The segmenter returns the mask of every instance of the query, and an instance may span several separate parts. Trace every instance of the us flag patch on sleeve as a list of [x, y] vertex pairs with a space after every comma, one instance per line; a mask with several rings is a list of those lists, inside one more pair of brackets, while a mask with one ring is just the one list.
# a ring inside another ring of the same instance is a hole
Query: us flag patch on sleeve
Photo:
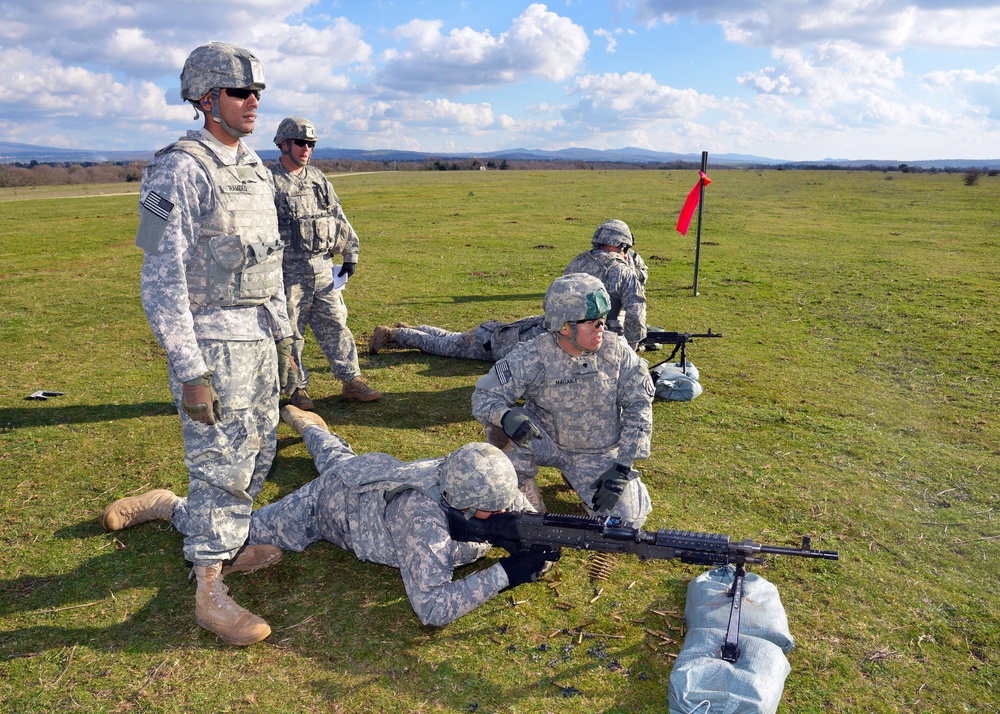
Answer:
[[168, 220], [170, 213], [174, 208], [174, 204], [154, 191], [150, 191], [142, 201], [141, 205], [155, 215], [164, 220]]
[[512, 380], [512, 372], [509, 364], [506, 360], [502, 360], [495, 364], [494, 368], [501, 385], [505, 385]]

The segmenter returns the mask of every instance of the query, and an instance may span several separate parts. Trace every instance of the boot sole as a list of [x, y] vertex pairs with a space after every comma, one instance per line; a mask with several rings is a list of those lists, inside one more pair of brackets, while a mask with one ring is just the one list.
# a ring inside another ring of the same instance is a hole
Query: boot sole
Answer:
[[259, 642], [270, 636], [271, 632], [271, 628], [265, 624], [265, 631], [261, 634], [250, 636], [240, 639], [232, 638], [228, 638], [213, 629], [206, 623], [196, 616], [196, 620], [197, 624], [218, 637], [226, 644], [236, 646], [248, 646]]
[[283, 552], [274, 559], [251, 568], [247, 568], [234, 566], [223, 566], [221, 572], [222, 577], [234, 573], [250, 573], [258, 571], [265, 568], [271, 567], [281, 561], [283, 557]]

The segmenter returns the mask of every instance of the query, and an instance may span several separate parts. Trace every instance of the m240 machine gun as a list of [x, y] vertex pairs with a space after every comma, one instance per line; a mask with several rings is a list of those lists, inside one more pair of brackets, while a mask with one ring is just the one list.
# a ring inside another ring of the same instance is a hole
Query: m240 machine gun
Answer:
[[617, 516], [582, 516], [545, 513], [520, 512], [494, 515], [485, 520], [470, 519], [467, 524], [475, 531], [467, 539], [488, 542], [510, 549], [511, 545], [535, 549], [556, 549], [569, 548], [607, 553], [632, 553], [641, 560], [656, 559], [678, 559], [683, 563], [717, 566], [733, 564], [735, 568], [734, 580], [728, 594], [733, 600], [722, 656], [725, 661], [736, 662], [740, 655], [738, 639], [746, 564], [763, 564], [763, 555], [770, 554], [830, 560], [839, 560], [838, 551], [812, 549], [809, 535], [804, 537], [800, 548], [759, 544], [751, 540], [733, 541], [727, 535], [666, 529], [651, 532], [638, 529]]
[[650, 331], [639, 345], [646, 346], [669, 344], [674, 345], [674, 349], [666, 359], [659, 363], [672, 362], [675, 356], [680, 353], [679, 363], [683, 374], [687, 374], [686, 347], [687, 343], [697, 338], [717, 338], [722, 337], [723, 333], [714, 333], [710, 327], [707, 333], [697, 333], [666, 331]]

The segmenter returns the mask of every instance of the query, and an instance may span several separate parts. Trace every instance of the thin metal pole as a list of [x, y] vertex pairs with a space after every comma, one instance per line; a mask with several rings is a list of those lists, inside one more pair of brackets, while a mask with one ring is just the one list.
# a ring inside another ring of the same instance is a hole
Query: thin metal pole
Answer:
[[[694, 273], [693, 296], [698, 297], [698, 278], [700, 259], [700, 252], [702, 225], [702, 213], [704, 204], [705, 190], [705, 182], [699, 176], [700, 186], [699, 193], [698, 220], [696, 242], [696, 251]], [[701, 160], [701, 173], [707, 173], [708, 152], [703, 150]]]

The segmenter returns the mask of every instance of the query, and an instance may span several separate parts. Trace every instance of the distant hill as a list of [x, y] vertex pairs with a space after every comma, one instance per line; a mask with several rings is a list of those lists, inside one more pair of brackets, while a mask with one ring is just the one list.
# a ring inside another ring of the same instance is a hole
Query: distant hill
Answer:
[[7, 142], [0, 141], [0, 163], [12, 163], [16, 162], [27, 163], [34, 161], [41, 163], [60, 163], [64, 162], [83, 163], [89, 163], [141, 161], [147, 161], [151, 159], [156, 151], [96, 151], [72, 149], [65, 149]]
[[[597, 150], [579, 147], [551, 151], [520, 148], [489, 152], [416, 152], [390, 149], [368, 150], [319, 147], [313, 156], [318, 159], [361, 160], [387, 162], [419, 162], [439, 160], [463, 160], [467, 159], [521, 161], [568, 161], [626, 163], [671, 163], [680, 162], [700, 164], [702, 154], [662, 152], [632, 147], [607, 150]], [[709, 166], [736, 168], [768, 167], [807, 168], [841, 167], [862, 169], [883, 168], [897, 169], [904, 166], [922, 169], [1000, 169], [1000, 159], [968, 159], [912, 161], [890, 160], [852, 160], [827, 158], [815, 161], [787, 162], [759, 156], [726, 153], [709, 155]], [[88, 163], [149, 161], [156, 150], [102, 151], [56, 148], [0, 141], [0, 163], [64, 163]], [[280, 154], [276, 148], [257, 152], [265, 160], [276, 160]]]

